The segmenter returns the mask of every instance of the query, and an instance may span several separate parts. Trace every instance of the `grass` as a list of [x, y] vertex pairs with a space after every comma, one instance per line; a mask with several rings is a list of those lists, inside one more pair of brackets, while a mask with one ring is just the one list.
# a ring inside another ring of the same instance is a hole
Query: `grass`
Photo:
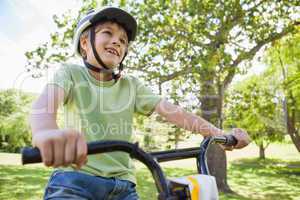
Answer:
[[[235, 192], [235, 194], [228, 195], [220, 194], [220, 199], [223, 200], [300, 200], [300, 162], [288, 162], [277, 159], [268, 159], [264, 161], [261, 161], [257, 159], [245, 159], [236, 161], [230, 164], [228, 172], [230, 186]], [[154, 191], [154, 187], [149, 173], [145, 170], [140, 170], [138, 174], [139, 186], [138, 190], [142, 200], [156, 200]], [[192, 170], [185, 170], [178, 168], [167, 168], [166, 171], [168, 176], [172, 177], [176, 176], [189, 175], [196, 172]], [[150, 196], [154, 198], [149, 198]]]
[[262, 199], [267, 200], [300, 200], [300, 163], [298, 160], [297, 162], [289, 161], [289, 162], [277, 159], [268, 159], [264, 161], [256, 159], [242, 159], [244, 160], [239, 160], [231, 164], [228, 171], [229, 175], [229, 183], [233, 189], [235, 191], [239, 194], [237, 197], [231, 196], [226, 196], [230, 199], [245, 199], [258, 200]]
[[9, 165], [0, 165], [0, 200], [28, 200], [30, 199], [35, 200], [42, 199], [42, 196], [45, 185], [51, 172], [52, 171], [43, 167], [28, 167]]
[[[242, 150], [229, 152], [227, 153], [229, 162], [228, 175], [228, 180], [229, 184], [235, 193], [230, 195], [220, 194], [220, 200], [300, 200], [300, 157], [294, 146], [290, 144], [272, 144], [267, 150], [266, 154], [269, 159], [263, 161], [257, 160], [258, 150], [256, 146], [252, 144]], [[42, 199], [43, 194], [51, 169], [46, 168], [39, 164], [27, 166], [20, 166], [20, 154], [14, 154], [0, 153], [0, 200], [35, 200]], [[138, 185], [138, 192], [142, 200], [156, 200], [157, 193], [150, 172], [139, 164], [137, 173]], [[176, 161], [164, 163], [162, 165], [168, 177], [177, 177], [187, 175], [195, 174], [195, 163], [194, 158], [182, 161]], [[241, 159], [245, 157], [249, 159]]]
[[[230, 164], [228, 172], [230, 185], [236, 194], [228, 195], [220, 194], [220, 200], [300, 200], [300, 162], [289, 162], [277, 159], [269, 159], [265, 161], [261, 161], [252, 158], [250, 159], [238, 160]], [[28, 167], [9, 165], [0, 165], [0, 199], [3, 200], [34, 200], [42, 198], [43, 189], [52, 170], [41, 167]], [[156, 190], [149, 171], [144, 168], [140, 168], [137, 173], [138, 183], [138, 191], [142, 200], [156, 200]], [[191, 170], [179, 168], [166, 168], [165, 170], [168, 176], [173, 177], [193, 174], [195, 170]]]

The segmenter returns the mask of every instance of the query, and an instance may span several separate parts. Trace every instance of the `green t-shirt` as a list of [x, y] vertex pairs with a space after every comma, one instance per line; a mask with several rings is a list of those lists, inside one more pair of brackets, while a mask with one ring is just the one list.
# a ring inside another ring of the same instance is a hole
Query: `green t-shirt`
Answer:
[[[64, 127], [76, 129], [83, 132], [87, 141], [106, 140], [115, 140], [132, 141], [133, 117], [134, 113], [146, 115], [151, 115], [157, 103], [161, 100], [160, 96], [153, 93], [149, 88], [144, 85], [135, 77], [127, 75], [121, 77], [115, 84], [114, 80], [103, 82], [99, 81], [92, 77], [85, 67], [77, 65], [64, 64], [54, 75], [52, 80], [47, 84], [54, 84], [64, 89], [65, 95], [63, 110], [64, 116]], [[112, 153], [98, 154], [88, 156], [88, 162], [80, 171], [98, 176], [111, 177], [115, 177], [136, 182], [134, 166], [129, 154], [122, 152], [110, 152]]]

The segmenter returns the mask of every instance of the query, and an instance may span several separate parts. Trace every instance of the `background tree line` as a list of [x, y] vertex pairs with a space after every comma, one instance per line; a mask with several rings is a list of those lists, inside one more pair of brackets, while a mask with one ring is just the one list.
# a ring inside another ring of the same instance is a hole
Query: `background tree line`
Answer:
[[12, 153], [20, 152], [21, 148], [31, 143], [31, 136], [28, 121], [27, 119], [31, 105], [31, 103], [35, 96], [16, 90], [10, 89], [6, 90], [0, 91], [0, 152], [14, 152]]

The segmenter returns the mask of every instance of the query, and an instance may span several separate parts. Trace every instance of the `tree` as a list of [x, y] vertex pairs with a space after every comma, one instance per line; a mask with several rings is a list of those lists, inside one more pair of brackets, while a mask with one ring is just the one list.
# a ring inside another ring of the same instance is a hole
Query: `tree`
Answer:
[[283, 117], [281, 110], [282, 101], [280, 96], [278, 96], [277, 89], [273, 84], [270, 84], [269, 78], [264, 74], [252, 76], [236, 84], [233, 90], [227, 95], [225, 107], [225, 113], [226, 119], [224, 125], [226, 128], [239, 127], [244, 128], [249, 133], [251, 138], [259, 148], [259, 158], [265, 159], [265, 150], [270, 143], [278, 141], [281, 142], [284, 138], [284, 133], [285, 133]]
[[27, 122], [27, 117], [29, 113], [30, 104], [32, 101], [32, 96], [15, 90], [6, 90], [0, 92], [0, 150], [8, 152], [19, 152], [20, 148], [31, 144], [31, 135], [29, 130], [29, 126]]
[[[239, 64], [244, 63], [252, 59], [258, 51], [271, 42], [277, 40], [294, 31], [296, 25], [300, 25], [297, 16], [299, 5], [299, 0], [284, 1], [260, 0], [255, 1], [251, 0], [240, 1], [236, 0], [217, 1], [211, 0], [200, 1], [194, 0], [177, 0], [159, 1], [155, 0], [133, 1], [119, 1], [123, 7], [127, 7], [138, 19], [139, 25], [139, 35], [136, 42], [131, 47], [131, 52], [126, 60], [127, 68], [157, 86], [163, 94], [171, 85], [176, 85], [181, 88], [186, 88], [182, 96], [189, 96], [195, 99], [194, 112], [199, 113], [207, 120], [222, 128], [223, 117], [222, 113], [224, 94], [235, 74], [240, 72]], [[71, 58], [73, 54], [65, 49], [71, 44], [72, 30], [75, 26], [75, 20], [67, 14], [60, 18], [54, 17], [55, 21], [62, 32], [53, 35], [51, 43], [46, 44], [26, 54], [29, 60], [27, 67], [29, 70], [36, 69], [43, 69], [49, 66], [44, 63], [63, 61]], [[209, 162], [210, 170], [217, 178], [218, 187], [222, 191], [230, 191], [226, 177], [226, 157], [223, 150], [215, 146], [209, 152]], [[96, 5], [96, 1], [85, 1], [80, 13]], [[103, 0], [104, 4], [113, 2]], [[55, 47], [55, 53], [49, 51]]]
[[[135, 48], [137, 52], [131, 57], [129, 65], [131, 69], [140, 72], [140, 76], [144, 75], [148, 80], [162, 88], [169, 86], [168, 82], [186, 89], [183, 95], [190, 94], [196, 98], [203, 117], [221, 128], [223, 120], [222, 110], [224, 94], [235, 74], [239, 73], [238, 65], [252, 59], [258, 51], [271, 42], [279, 39], [293, 31], [299, 22], [290, 16], [297, 12], [298, 1], [281, 2], [267, 1], [195, 1], [158, 1], [150, 0], [139, 4], [135, 10], [140, 22], [140, 33]], [[217, 178], [218, 187], [222, 191], [230, 191], [226, 179], [226, 158], [224, 152], [216, 146], [209, 153], [209, 162], [210, 170]]]
[[287, 133], [290, 135], [291, 139], [299, 153], [300, 151], [300, 134], [299, 130], [300, 126], [300, 94], [299, 90], [300, 86], [300, 65], [299, 61], [300, 53], [300, 31], [298, 28], [298, 33], [285, 38], [279, 41], [273, 43], [273, 47], [268, 50], [267, 56], [265, 60], [267, 64], [269, 64], [271, 69], [269, 73], [278, 78], [277, 84], [280, 86], [278, 92], [280, 92], [283, 102], [283, 111], [285, 114], [285, 120]]
[[180, 141], [184, 141], [184, 139], [188, 138], [188, 135], [186, 131], [182, 130], [182, 129], [177, 127], [174, 125], [170, 127], [172, 128], [172, 130], [168, 132], [168, 136], [167, 143], [168, 143], [167, 148], [170, 149], [174, 146], [175, 149], [178, 149], [178, 146]]

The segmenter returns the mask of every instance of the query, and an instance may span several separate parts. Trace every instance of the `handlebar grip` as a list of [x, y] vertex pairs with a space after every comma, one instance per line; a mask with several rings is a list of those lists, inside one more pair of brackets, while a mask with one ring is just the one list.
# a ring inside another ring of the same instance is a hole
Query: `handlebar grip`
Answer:
[[226, 141], [224, 145], [227, 146], [235, 146], [238, 142], [235, 136], [233, 135], [225, 135]]
[[22, 158], [22, 162], [23, 166], [25, 164], [34, 163], [38, 163], [42, 162], [41, 154], [40, 153], [39, 149], [35, 147], [36, 148], [28, 147], [24, 147], [21, 151]]

